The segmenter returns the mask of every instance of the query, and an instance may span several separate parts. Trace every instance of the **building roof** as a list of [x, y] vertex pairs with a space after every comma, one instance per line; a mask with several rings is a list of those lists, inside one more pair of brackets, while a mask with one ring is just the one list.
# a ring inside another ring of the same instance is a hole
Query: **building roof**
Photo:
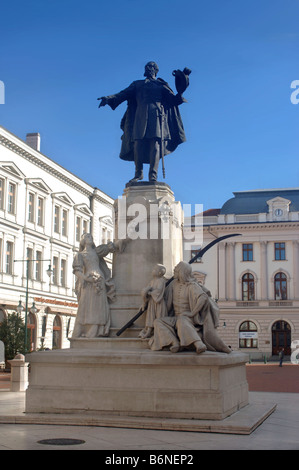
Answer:
[[289, 211], [294, 212], [299, 212], [299, 188], [287, 188], [285, 189], [271, 189], [247, 191], [234, 192], [234, 197], [225, 202], [220, 210], [220, 214], [251, 214], [266, 213], [270, 210], [267, 201], [279, 197], [291, 201], [289, 207]]

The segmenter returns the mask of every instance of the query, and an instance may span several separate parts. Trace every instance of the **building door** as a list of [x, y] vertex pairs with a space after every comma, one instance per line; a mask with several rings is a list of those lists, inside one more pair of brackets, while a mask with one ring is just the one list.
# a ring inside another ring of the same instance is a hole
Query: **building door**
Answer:
[[289, 324], [285, 321], [278, 321], [272, 325], [272, 355], [278, 355], [281, 349], [284, 348], [285, 355], [291, 355], [291, 328]]

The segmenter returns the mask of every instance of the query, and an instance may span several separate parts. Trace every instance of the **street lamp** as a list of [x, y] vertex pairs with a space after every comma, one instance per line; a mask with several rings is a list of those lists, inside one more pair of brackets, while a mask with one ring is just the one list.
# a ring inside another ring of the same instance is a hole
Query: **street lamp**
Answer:
[[46, 272], [49, 277], [50, 278], [53, 272], [52, 267], [51, 269], [51, 264], [49, 264], [49, 266]]
[[20, 314], [21, 314], [24, 308], [23, 307], [21, 302], [21, 298], [19, 302], [19, 303], [16, 309], [19, 315]]
[[31, 308], [30, 311], [32, 314], [36, 314], [38, 310], [37, 309], [35, 305], [35, 304], [34, 300]]
[[[26, 263], [26, 291], [25, 312], [25, 346], [25, 350], [26, 352], [27, 342], [27, 326], [28, 308], [28, 304], [29, 282], [29, 263], [32, 262], [51, 262], [51, 260], [47, 259], [48, 260], [34, 259], [28, 259], [24, 260], [14, 260], [14, 262], [21, 262]], [[46, 271], [49, 277], [51, 276], [52, 272], [51, 264], [50, 263], [47, 271]], [[37, 312], [34, 301], [31, 309], [32, 314]], [[18, 313], [22, 311], [21, 308], [24, 309], [22, 308], [21, 299], [17, 308]]]

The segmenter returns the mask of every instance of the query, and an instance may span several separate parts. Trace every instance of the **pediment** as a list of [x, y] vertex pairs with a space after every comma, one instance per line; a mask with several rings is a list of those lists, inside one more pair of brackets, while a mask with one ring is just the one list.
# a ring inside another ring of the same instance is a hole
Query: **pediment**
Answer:
[[113, 227], [113, 221], [111, 217], [111, 216], [106, 215], [108, 216], [106, 216], [100, 217], [99, 220], [101, 224], [101, 225], [105, 225], [108, 226]]
[[52, 191], [51, 188], [40, 178], [26, 178], [26, 183], [29, 184], [37, 189], [42, 191], [48, 194], [53, 192]]
[[283, 198], [279, 196], [276, 197], [267, 201], [267, 203], [269, 206], [278, 205], [284, 205], [288, 206], [291, 202], [291, 201], [285, 198]]
[[24, 173], [20, 170], [14, 162], [1, 162], [0, 166], [0, 170], [1, 169], [13, 176], [14, 176], [20, 179], [24, 179], [25, 177]]
[[74, 209], [83, 213], [88, 216], [92, 216], [93, 215], [90, 209], [87, 204], [83, 203], [81, 204], [76, 204], [74, 207]]
[[57, 193], [52, 193], [52, 198], [54, 198], [61, 201], [62, 202], [69, 205], [74, 205], [74, 201], [67, 195], [68, 194], [64, 192], [61, 192]]

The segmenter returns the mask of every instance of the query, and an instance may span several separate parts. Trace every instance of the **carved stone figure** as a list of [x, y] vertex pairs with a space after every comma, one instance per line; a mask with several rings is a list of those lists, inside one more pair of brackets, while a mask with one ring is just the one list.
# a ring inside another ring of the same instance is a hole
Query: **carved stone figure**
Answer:
[[192, 269], [189, 263], [181, 262], [174, 268], [174, 280], [169, 284], [166, 295], [168, 312], [173, 311], [174, 316], [169, 316], [154, 320], [154, 336], [150, 339], [149, 344], [152, 350], [161, 350], [169, 346], [171, 352], [177, 352], [183, 349], [195, 349], [197, 353], [201, 353], [206, 350], [230, 353], [231, 349], [225, 345], [221, 338], [219, 337], [216, 329], [219, 324], [219, 311], [217, 305], [213, 300], [209, 291], [198, 284], [192, 275]]
[[161, 318], [167, 315], [167, 309], [164, 297], [166, 281], [164, 277], [166, 270], [165, 266], [158, 264], [153, 268], [152, 276], [153, 275], [152, 279], [147, 287], [142, 290], [143, 304], [142, 308], [146, 310], [146, 314], [145, 327], [138, 336], [144, 338], [148, 338], [152, 335], [154, 327], [154, 320], [157, 318]]
[[176, 95], [165, 81], [156, 77], [159, 69], [155, 62], [148, 62], [145, 67], [145, 79], [132, 82], [129, 86], [117, 94], [98, 98], [101, 102], [99, 108], [108, 104], [114, 111], [124, 100], [128, 102], [127, 110], [121, 122], [121, 128], [123, 132], [120, 159], [135, 162], [135, 177], [129, 182], [135, 182], [143, 179], [143, 163], [150, 163], [149, 176], [149, 181], [157, 181], [159, 159], [174, 151], [178, 145], [186, 140], [183, 125], [178, 106], [186, 100], [181, 96], [189, 83], [188, 75], [192, 72], [186, 68], [182, 71], [173, 71], [176, 78], [176, 86], [179, 91]]
[[81, 239], [80, 244], [79, 253], [75, 255], [73, 263], [73, 271], [76, 277], [76, 292], [78, 300], [78, 309], [72, 338], [84, 337], [91, 338], [102, 336], [108, 336], [110, 327], [110, 314], [109, 301], [113, 301], [115, 297], [115, 289], [108, 266], [103, 258], [109, 253], [114, 251], [118, 248], [112, 242], [95, 247], [92, 234], [84, 234]]

